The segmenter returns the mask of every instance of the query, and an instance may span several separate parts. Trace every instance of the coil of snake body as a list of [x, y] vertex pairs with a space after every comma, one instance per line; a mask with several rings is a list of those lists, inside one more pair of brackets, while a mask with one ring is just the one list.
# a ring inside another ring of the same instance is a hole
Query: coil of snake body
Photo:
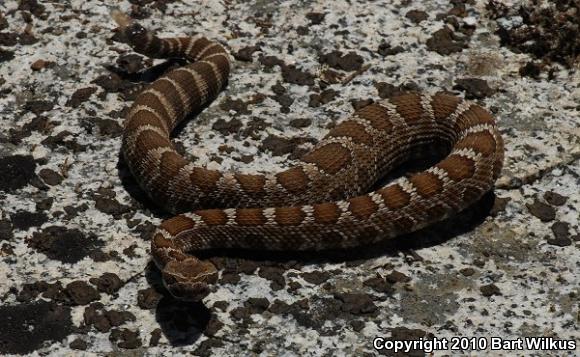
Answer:
[[[125, 161], [139, 184], [154, 202], [171, 212], [180, 214], [163, 222], [152, 235], [152, 258], [161, 271], [164, 285], [175, 298], [198, 301], [209, 293], [211, 284], [217, 282], [218, 272], [212, 263], [196, 258], [192, 253], [214, 248], [228, 248], [282, 250], [322, 250], [360, 246], [414, 231], [458, 213], [475, 202], [492, 187], [502, 168], [504, 149], [502, 139], [492, 116], [480, 106], [445, 93], [434, 94], [409, 93], [374, 103], [359, 110], [338, 124], [293, 167], [281, 172], [263, 175], [209, 170], [187, 161], [175, 149], [170, 140], [170, 133], [189, 113], [202, 107], [216, 96], [227, 82], [230, 69], [230, 60], [223, 46], [200, 35], [175, 38], [160, 38], [124, 17], [115, 16], [126, 39], [136, 52], [155, 58], [180, 57], [191, 62], [157, 79], [137, 96], [125, 119], [122, 146]], [[371, 192], [370, 187], [390, 170], [403, 161], [419, 146], [442, 141], [449, 146], [450, 152], [444, 159], [426, 170], [407, 177], [402, 177]]]

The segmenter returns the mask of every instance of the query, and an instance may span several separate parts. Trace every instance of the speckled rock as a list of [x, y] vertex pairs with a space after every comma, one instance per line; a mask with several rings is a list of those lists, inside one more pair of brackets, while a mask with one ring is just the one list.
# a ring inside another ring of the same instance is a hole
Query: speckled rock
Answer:
[[[580, 172], [580, 78], [572, 47], [577, 31], [576, 1], [551, 2], [556, 8], [537, 5], [544, 0], [490, 1], [486, 0], [314, 1], [75, 1], [0, 0], [0, 274], [0, 354], [64, 355], [337, 356], [401, 355], [388, 350], [376, 351], [371, 342], [379, 335], [390, 341], [475, 336], [515, 339], [533, 335], [577, 340], [580, 290], [580, 196], [578, 192]], [[413, 234], [370, 247], [319, 253], [216, 251], [205, 254], [220, 269], [219, 281], [202, 303], [178, 302], [168, 294], [150, 257], [150, 238], [155, 227], [170, 215], [148, 200], [128, 171], [120, 152], [123, 119], [131, 102], [145, 85], [180, 62], [145, 58], [121, 42], [109, 13], [115, 6], [167, 37], [202, 33], [225, 44], [234, 59], [227, 87], [202, 113], [194, 113], [175, 133], [176, 148], [195, 163], [216, 170], [275, 173], [287, 167], [354, 109], [408, 90], [445, 91], [477, 100], [496, 117], [505, 142], [505, 163], [494, 192], [460, 215]], [[579, 351], [490, 351], [463, 351], [467, 355], [574, 355]], [[406, 355], [430, 354], [416, 347]], [[457, 351], [445, 350], [433, 355], [455, 355]]]

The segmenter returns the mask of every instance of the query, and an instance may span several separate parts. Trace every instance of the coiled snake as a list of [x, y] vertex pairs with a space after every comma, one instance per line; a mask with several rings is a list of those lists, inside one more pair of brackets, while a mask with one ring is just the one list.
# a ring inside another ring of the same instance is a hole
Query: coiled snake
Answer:
[[[187, 114], [200, 108], [214, 98], [227, 82], [230, 66], [228, 54], [221, 45], [202, 36], [160, 39], [118, 12], [115, 17], [127, 41], [137, 52], [156, 58], [181, 57], [191, 62], [160, 77], [137, 96], [125, 119], [122, 150], [129, 168], [139, 184], [155, 202], [171, 212], [185, 212], [163, 222], [153, 234], [151, 248], [154, 261], [161, 270], [164, 284], [174, 297], [189, 300], [200, 300], [209, 293], [209, 284], [216, 282], [218, 274], [213, 264], [196, 258], [189, 253], [212, 248], [233, 248], [279, 250], [319, 250], [359, 246], [414, 231], [455, 214], [475, 202], [492, 187], [501, 170], [504, 150], [501, 136], [491, 115], [479, 106], [451, 95], [440, 93], [434, 95], [409, 93], [366, 106], [334, 127], [296, 166], [281, 172], [265, 175], [215, 171], [194, 165], [177, 153], [170, 140], [170, 133]], [[367, 194], [371, 186], [418, 147], [435, 142], [444, 142], [450, 149], [448, 156], [427, 170], [397, 180]]]

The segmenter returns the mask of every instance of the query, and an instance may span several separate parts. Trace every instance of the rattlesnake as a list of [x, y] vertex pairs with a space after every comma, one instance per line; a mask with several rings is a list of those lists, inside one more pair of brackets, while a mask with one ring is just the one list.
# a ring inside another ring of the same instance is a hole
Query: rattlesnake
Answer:
[[[218, 275], [214, 264], [195, 258], [189, 253], [212, 248], [232, 248], [278, 250], [318, 250], [359, 246], [414, 231], [457, 213], [475, 202], [492, 187], [501, 170], [504, 152], [503, 142], [492, 116], [479, 106], [449, 94], [408, 93], [368, 105], [337, 125], [292, 168], [275, 174], [247, 174], [209, 170], [188, 162], [175, 149], [170, 140], [170, 133], [187, 114], [202, 107], [216, 96], [227, 82], [231, 62], [223, 46], [200, 36], [161, 39], [117, 12], [115, 17], [125, 38], [135, 51], [155, 58], [182, 57], [192, 62], [163, 75], [139, 94], [128, 112], [124, 125], [122, 148], [125, 160], [138, 183], [157, 204], [174, 213], [186, 212], [164, 221], [152, 236], [152, 257], [161, 271], [164, 284], [172, 295], [179, 299], [200, 300], [209, 293], [209, 283], [215, 283]], [[426, 170], [397, 180], [369, 193], [372, 185], [417, 148], [434, 142], [443, 143], [451, 150], [443, 160]]]

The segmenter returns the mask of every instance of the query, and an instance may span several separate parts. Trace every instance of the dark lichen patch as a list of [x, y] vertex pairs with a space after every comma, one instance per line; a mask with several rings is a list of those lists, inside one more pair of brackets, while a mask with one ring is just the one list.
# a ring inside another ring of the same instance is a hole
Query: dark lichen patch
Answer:
[[85, 308], [83, 315], [83, 319], [85, 326], [93, 328], [100, 332], [109, 332], [111, 328], [118, 327], [130, 321], [136, 321], [136, 316], [129, 311], [113, 310], [107, 310], [101, 302], [94, 302]]
[[462, 280], [456, 280], [454, 284], [445, 289], [435, 288], [428, 285], [431, 280], [437, 284], [445, 283], [450, 277], [437, 276], [417, 283], [412, 290], [401, 289], [400, 304], [398, 308], [398, 312], [407, 322], [411, 321], [429, 326], [433, 325], [442, 324], [447, 320], [448, 316], [453, 315], [460, 307], [458, 300], [459, 296], [457, 292], [470, 285], [465, 285]]
[[87, 132], [88, 134], [101, 136], [102, 137], [111, 137], [113, 138], [122, 136], [122, 128], [120, 124], [116, 121], [112, 119], [104, 119], [96, 117], [89, 117], [81, 119], [80, 124]]
[[73, 332], [74, 328], [71, 319], [71, 309], [49, 302], [40, 301], [32, 303], [0, 307], [0, 316], [2, 316], [2, 322], [0, 325], [0, 353], [7, 354], [25, 354], [30, 353], [41, 347], [46, 342], [52, 342], [61, 341]]
[[0, 172], [3, 172], [0, 176], [0, 191], [12, 192], [13, 191], [24, 187], [32, 181], [36, 176], [35, 172], [36, 164], [33, 158], [29, 156], [16, 155], [0, 158]]
[[[490, 0], [486, 5], [493, 19], [508, 21], [498, 21], [498, 34], [501, 40], [501, 44], [522, 52], [530, 53], [544, 64], [548, 65], [552, 62], [558, 62], [571, 68], [580, 61], [580, 3], [576, 0], [564, 0], [549, 2], [547, 6], [542, 6], [543, 2], [539, 0], [533, 0], [519, 7], [510, 7], [497, 0]], [[539, 69], [550, 68], [550, 65]]]
[[57, 260], [66, 263], [76, 263], [99, 249], [103, 243], [95, 236], [91, 234], [87, 235], [77, 229], [70, 229], [60, 226], [49, 226], [38, 232], [33, 233], [32, 237], [29, 238], [27, 242], [29, 246], [46, 255], [51, 259]]
[[48, 221], [48, 218], [45, 213], [41, 212], [36, 212], [18, 211], [18, 212], [11, 214], [11, 220], [14, 228], [22, 230], [26, 230], [31, 227], [37, 227]]
[[65, 290], [66, 294], [70, 297], [71, 301], [76, 305], [85, 305], [93, 301], [98, 300], [100, 296], [96, 289], [90, 285], [86, 282], [81, 280], [77, 280], [70, 283], [66, 286]]
[[537, 252], [534, 245], [537, 244], [537, 239], [530, 239], [533, 237], [528, 237], [524, 238], [519, 236], [509, 227], [501, 227], [497, 224], [496, 223], [485, 224], [480, 228], [480, 232], [475, 237], [466, 248], [482, 262], [493, 260], [498, 267], [505, 270], [511, 270], [516, 262], [525, 262], [531, 259], [536, 259]]
[[318, 107], [322, 105], [324, 105], [332, 101], [337, 97], [339, 93], [336, 91], [332, 89], [327, 89], [319, 93], [314, 93], [310, 95], [309, 106], [312, 107]]
[[135, 349], [142, 346], [142, 342], [139, 336], [139, 332], [124, 328], [122, 329], [113, 329], [109, 337], [109, 340], [117, 345], [118, 347], [126, 349]]

